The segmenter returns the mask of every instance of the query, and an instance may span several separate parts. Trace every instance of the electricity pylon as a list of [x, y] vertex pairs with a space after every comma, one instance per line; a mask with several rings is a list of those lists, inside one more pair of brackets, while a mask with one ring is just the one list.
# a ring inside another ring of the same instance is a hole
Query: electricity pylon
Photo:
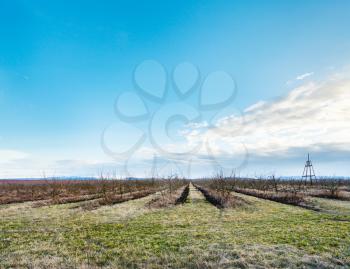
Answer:
[[311, 185], [313, 182], [313, 180], [316, 180], [316, 178], [312, 162], [310, 159], [310, 156], [308, 152], [308, 157], [306, 162], [305, 165], [302, 177], [306, 181], [310, 181]]

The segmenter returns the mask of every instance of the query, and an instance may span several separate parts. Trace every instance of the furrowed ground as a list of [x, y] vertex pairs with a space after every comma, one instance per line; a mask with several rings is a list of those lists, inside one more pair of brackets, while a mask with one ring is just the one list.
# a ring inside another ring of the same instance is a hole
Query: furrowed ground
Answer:
[[188, 198], [184, 204], [162, 208], [149, 207], [149, 202], [156, 197], [159, 193], [139, 199], [117, 204], [100, 207], [94, 210], [86, 210], [80, 205], [84, 202], [33, 207], [33, 202], [0, 206], [0, 268], [16, 267], [45, 268], [94, 268], [99, 267], [114, 268], [118, 267], [145, 268], [224, 268], [237, 267], [242, 268], [251, 267], [270, 268], [283, 267], [348, 268], [350, 264], [350, 202], [318, 198], [313, 198], [324, 210], [320, 212], [315, 211], [240, 194], [235, 194], [248, 202], [243, 205], [233, 208], [219, 209], [206, 201], [202, 194], [191, 184]]

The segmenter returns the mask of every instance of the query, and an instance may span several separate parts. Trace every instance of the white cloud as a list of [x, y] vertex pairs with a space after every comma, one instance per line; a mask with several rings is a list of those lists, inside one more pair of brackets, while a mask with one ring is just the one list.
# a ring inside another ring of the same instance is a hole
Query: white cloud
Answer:
[[7, 149], [3, 149], [1, 150], [0, 151], [0, 163], [6, 163], [18, 160], [27, 158], [28, 156], [28, 154], [24, 152], [15, 150]]
[[17, 158], [21, 155], [12, 155], [15, 157], [10, 160], [6, 158], [6, 162], [0, 161], [0, 178], [42, 178], [44, 175], [48, 177], [65, 176], [98, 176], [100, 172], [107, 173], [114, 172], [118, 167], [116, 163], [112, 161], [108, 162], [91, 160], [70, 159], [54, 160], [49, 160], [39, 159], [34, 156], [30, 156], [26, 155], [25, 158]]
[[188, 144], [200, 141], [208, 144], [212, 154], [216, 156], [228, 156], [235, 157], [245, 155], [246, 148], [251, 156], [290, 156], [308, 150], [328, 152], [350, 152], [350, 137], [349, 133], [350, 127], [350, 79], [341, 75], [336, 78], [332, 77], [325, 81], [317, 83], [311, 82], [294, 89], [287, 95], [277, 100], [269, 102], [259, 102], [246, 109], [243, 119], [236, 116], [222, 122], [218, 127], [199, 132], [197, 128], [187, 133]]
[[192, 122], [188, 123], [185, 127], [198, 129], [200, 128], [204, 128], [208, 127], [208, 125], [207, 121], [202, 121], [204, 122]]
[[[290, 91], [287, 95], [272, 101], [260, 101], [245, 109], [243, 117], [236, 114], [228, 113], [215, 119], [215, 122], [201, 122], [187, 125], [185, 130], [179, 133], [186, 137], [186, 142], [177, 142], [173, 144], [161, 145], [164, 151], [175, 152], [185, 152], [199, 145], [203, 146], [191, 156], [184, 154], [174, 154], [167, 158], [159, 158], [158, 171], [165, 174], [175, 170], [175, 168], [167, 168], [167, 159], [171, 159], [179, 163], [188, 163], [189, 158], [193, 159], [192, 166], [199, 162], [198, 169], [192, 168], [193, 173], [207, 175], [211, 173], [209, 165], [213, 163], [212, 157], [222, 165], [229, 168], [236, 167], [243, 163], [247, 152], [249, 156], [258, 158], [267, 157], [268, 162], [264, 162], [262, 166], [265, 169], [269, 161], [271, 167], [275, 168], [281, 159], [275, 157], [289, 158], [306, 154], [307, 151], [316, 152], [325, 152], [324, 156], [350, 156], [350, 101], [350, 77], [342, 73], [338, 73], [321, 82], [308, 82]], [[1, 177], [34, 177], [41, 176], [44, 170], [48, 176], [74, 175], [87, 176], [96, 176], [101, 169], [106, 172], [116, 170], [124, 175], [123, 160], [112, 158], [99, 161], [86, 159], [82, 155], [80, 160], [68, 157], [56, 156], [39, 159], [24, 152], [6, 149], [0, 151], [0, 165]], [[153, 157], [160, 152], [151, 145], [146, 145], [135, 152], [129, 162], [129, 172], [138, 176], [144, 176], [152, 170]]]
[[296, 77], [296, 80], [302, 80], [313, 75], [315, 73], [313, 72], [307, 72], [309, 73], [305, 73], [300, 75]]
[[263, 101], [260, 101], [252, 105], [244, 110], [245, 113], [256, 110], [257, 109], [261, 108], [267, 103]]

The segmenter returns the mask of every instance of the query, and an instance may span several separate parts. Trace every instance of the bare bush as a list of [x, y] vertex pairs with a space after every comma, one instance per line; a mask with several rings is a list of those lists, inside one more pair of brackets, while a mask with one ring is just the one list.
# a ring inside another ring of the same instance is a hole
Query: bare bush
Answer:
[[163, 190], [158, 197], [155, 198], [150, 201], [147, 205], [149, 207], [153, 207], [157, 208], [180, 204], [185, 202], [188, 196], [189, 192], [189, 185], [187, 181], [181, 181], [177, 180], [172, 182], [171, 187], [172, 188], [174, 188], [174, 186], [177, 186], [176, 190], [170, 190], [170, 185], [168, 185], [167, 189]]
[[[234, 207], [240, 206], [247, 203], [242, 198], [232, 195], [232, 193], [226, 189], [227, 190], [222, 190], [222, 186], [219, 186], [218, 190], [214, 190], [209, 188], [204, 187], [200, 185], [195, 184], [195, 187], [205, 196], [206, 200], [215, 206], [219, 208], [223, 208]], [[217, 182], [214, 179], [214, 183]]]
[[40, 204], [57, 204], [69, 202], [74, 202], [102, 198], [107, 202], [117, 195], [122, 197], [126, 193], [134, 192], [142, 190], [145, 191], [150, 189], [155, 190], [165, 185], [165, 181], [160, 179], [152, 181], [150, 180], [131, 180], [110, 178], [101, 176], [99, 179], [83, 180], [64, 180], [51, 178], [47, 178], [40, 180], [0, 180], [0, 204], [17, 203], [31, 201], [46, 201]]

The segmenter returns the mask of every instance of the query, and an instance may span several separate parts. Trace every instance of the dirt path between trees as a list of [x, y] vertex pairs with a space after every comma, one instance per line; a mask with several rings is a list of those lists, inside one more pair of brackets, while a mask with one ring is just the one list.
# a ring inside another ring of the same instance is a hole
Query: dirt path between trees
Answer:
[[191, 182], [189, 188], [190, 189], [189, 192], [188, 201], [191, 202], [204, 202], [205, 200], [205, 198], [201, 192], [196, 188], [194, 186]]

